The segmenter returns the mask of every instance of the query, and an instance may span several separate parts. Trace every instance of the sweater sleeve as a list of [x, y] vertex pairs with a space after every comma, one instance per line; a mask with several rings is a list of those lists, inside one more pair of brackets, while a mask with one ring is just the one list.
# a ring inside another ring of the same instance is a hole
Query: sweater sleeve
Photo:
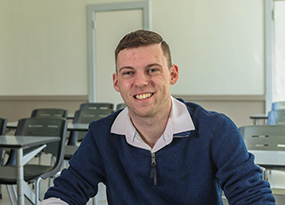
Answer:
[[230, 119], [223, 115], [222, 114], [214, 133], [212, 137], [212, 147], [211, 145], [213, 159], [217, 169], [216, 175], [227, 198], [230, 204], [276, 204], [268, 182], [262, 180], [262, 173], [259, 167], [254, 164], [254, 156], [248, 152], [242, 137], [238, 129]]
[[45, 195], [45, 199], [53, 197], [58, 198], [65, 202], [69, 204], [86, 204], [89, 199], [97, 194], [98, 188], [98, 183], [102, 181], [104, 173], [103, 168], [103, 163], [100, 156], [100, 152], [98, 151], [98, 147], [96, 143], [94, 134], [91, 127], [89, 127], [89, 131], [82, 142], [80, 146], [75, 153], [70, 161], [70, 165], [68, 169], [64, 169], [61, 173], [61, 175], [54, 180], [54, 186], [47, 191]]

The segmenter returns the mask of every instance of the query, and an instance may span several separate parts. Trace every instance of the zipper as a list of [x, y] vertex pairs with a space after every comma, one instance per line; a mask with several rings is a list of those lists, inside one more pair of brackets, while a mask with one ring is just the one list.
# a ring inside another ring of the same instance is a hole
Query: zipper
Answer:
[[155, 153], [152, 153], [151, 151], [151, 165], [150, 178], [153, 178], [153, 181], [154, 185], [157, 185], [157, 169], [156, 165], [157, 166], [156, 162]]

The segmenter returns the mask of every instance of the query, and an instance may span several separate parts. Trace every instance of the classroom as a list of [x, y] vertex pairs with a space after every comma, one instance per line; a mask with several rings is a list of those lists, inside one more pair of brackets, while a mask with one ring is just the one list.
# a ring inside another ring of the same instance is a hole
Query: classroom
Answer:
[[[150, 30], [159, 33], [168, 43], [171, 49], [172, 61], [179, 66], [179, 81], [169, 89], [173, 97], [183, 99], [187, 102], [194, 102], [209, 110], [223, 113], [232, 119], [237, 127], [255, 125], [254, 117], [259, 115], [266, 116], [271, 109], [272, 103], [276, 101], [285, 101], [285, 91], [277, 93], [276, 86], [284, 87], [285, 69], [277, 74], [274, 70], [275, 51], [273, 27], [277, 27], [271, 19], [273, 6], [279, 6], [285, 10], [285, 1], [277, 0], [146, 0], [43, 0], [9, 1], [1, 0], [0, 13], [0, 118], [5, 118], [9, 122], [14, 122], [31, 115], [32, 110], [40, 108], [62, 108], [68, 110], [68, 114], [73, 115], [81, 104], [91, 102], [113, 103], [114, 106], [123, 103], [121, 96], [113, 87], [113, 80], [112, 76], [116, 69], [114, 51], [118, 42], [126, 33], [140, 29]], [[281, 171], [271, 171], [269, 179], [273, 192], [278, 204], [285, 204], [285, 173]], [[260, 123], [266, 125], [266, 118], [261, 118]], [[276, 81], [275, 76], [280, 77]]]

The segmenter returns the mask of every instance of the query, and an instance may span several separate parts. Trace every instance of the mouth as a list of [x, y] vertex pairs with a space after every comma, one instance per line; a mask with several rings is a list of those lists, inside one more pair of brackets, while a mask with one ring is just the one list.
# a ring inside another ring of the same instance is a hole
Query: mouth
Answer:
[[154, 94], [152, 93], [146, 93], [142, 94], [139, 94], [134, 96], [135, 99], [142, 100], [149, 98]]

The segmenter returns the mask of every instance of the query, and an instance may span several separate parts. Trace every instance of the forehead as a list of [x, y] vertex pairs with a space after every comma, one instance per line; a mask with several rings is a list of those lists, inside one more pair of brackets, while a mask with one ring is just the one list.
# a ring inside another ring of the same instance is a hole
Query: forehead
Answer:
[[160, 61], [166, 61], [166, 57], [164, 56], [163, 51], [161, 47], [161, 44], [152, 44], [154, 45], [143, 46], [132, 48], [128, 48], [121, 50], [118, 54], [117, 61], [117, 65], [123, 63], [135, 61], [149, 61], [153, 60]]

